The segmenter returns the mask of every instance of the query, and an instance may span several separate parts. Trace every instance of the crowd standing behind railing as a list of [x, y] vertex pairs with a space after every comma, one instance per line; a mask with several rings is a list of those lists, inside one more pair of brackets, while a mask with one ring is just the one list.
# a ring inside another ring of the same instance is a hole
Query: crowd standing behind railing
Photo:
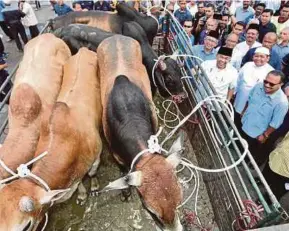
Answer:
[[[169, 38], [177, 35], [170, 26], [168, 11], [174, 14], [188, 36], [194, 55], [204, 61], [203, 68], [215, 88], [216, 92], [224, 98], [233, 102], [235, 110], [235, 124], [249, 144], [249, 149], [259, 165], [265, 165], [264, 174], [273, 191], [279, 199], [286, 193], [285, 183], [289, 183], [289, 152], [283, 152], [279, 149], [275, 149], [277, 140], [284, 137], [289, 129], [288, 101], [289, 91], [289, 0], [262, 0], [258, 1], [246, 0], [193, 0], [189, 1], [183, 0], [177, 0], [162, 1], [157, 0], [153, 1], [125, 1], [128, 5], [144, 13], [152, 13], [160, 23], [159, 32]], [[23, 25], [29, 28], [31, 39], [39, 34], [37, 26], [38, 22], [33, 9], [29, 1], [20, 1], [17, 7], [9, 5], [9, 0], [0, 0], [0, 26], [11, 42], [15, 40], [18, 50], [22, 52], [22, 44], [19, 38], [19, 34], [24, 44], [28, 41]], [[51, 0], [51, 6], [57, 17], [73, 11], [86, 11], [90, 10], [113, 11], [118, 1], [73, 1], [71, 5], [62, 0], [55, 1]], [[7, 76], [5, 60], [7, 56], [2, 40], [0, 39], [0, 79], [2, 83]], [[41, 9], [40, 1], [35, 1], [36, 10]], [[5, 90], [0, 96], [5, 95]], [[161, 10], [166, 7], [166, 11]]]

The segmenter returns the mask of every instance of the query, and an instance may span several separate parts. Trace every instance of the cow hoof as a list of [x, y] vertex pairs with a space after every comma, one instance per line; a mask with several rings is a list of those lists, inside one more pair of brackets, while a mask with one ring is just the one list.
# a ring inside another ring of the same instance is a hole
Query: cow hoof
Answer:
[[80, 205], [81, 206], [82, 206], [86, 203], [87, 197], [86, 193], [85, 195], [81, 195], [79, 194], [76, 200], [76, 204]]
[[96, 189], [95, 191], [91, 191], [90, 194], [90, 195], [94, 197], [99, 195], [99, 193]]
[[131, 201], [131, 193], [130, 189], [126, 189], [122, 190], [122, 191], [120, 195], [120, 200], [123, 202], [127, 202]]
[[100, 187], [98, 179], [96, 177], [92, 177], [94, 178], [91, 178], [91, 192], [95, 192], [99, 190]]

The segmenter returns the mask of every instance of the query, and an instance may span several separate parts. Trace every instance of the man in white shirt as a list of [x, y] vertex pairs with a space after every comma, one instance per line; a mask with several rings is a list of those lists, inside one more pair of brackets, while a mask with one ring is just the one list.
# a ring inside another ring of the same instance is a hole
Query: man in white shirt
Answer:
[[39, 35], [39, 31], [37, 26], [38, 22], [33, 9], [31, 5], [27, 2], [25, 0], [21, 0], [19, 6], [20, 9], [25, 15], [26, 16], [22, 18], [22, 24], [27, 27], [28, 27], [31, 35], [31, 38], [33, 38]]
[[[208, 78], [212, 84], [217, 94], [217, 95], [221, 96], [221, 99], [225, 101], [226, 99], [230, 101], [234, 93], [235, 88], [236, 86], [237, 78], [238, 74], [236, 69], [229, 63], [232, 55], [232, 49], [230, 48], [224, 47], [220, 47], [216, 57], [216, 60], [208, 60], [202, 63], [202, 67], [206, 74], [207, 74]], [[213, 92], [211, 92], [211, 95], [213, 95]]]
[[262, 46], [262, 44], [256, 41], [259, 35], [259, 25], [255, 24], [250, 24], [246, 32], [246, 41], [239, 43], [236, 47], [234, 53], [234, 57], [233, 55], [232, 60], [234, 60], [235, 65], [234, 67], [238, 70], [240, 69], [242, 60], [244, 56], [245, 56], [249, 49], [257, 47]]
[[243, 111], [248, 100], [249, 94], [252, 88], [258, 83], [262, 83], [266, 77], [268, 73], [274, 69], [268, 62], [270, 58], [270, 52], [268, 48], [264, 47], [258, 47], [255, 51], [252, 62], [247, 62], [241, 69], [239, 73], [237, 84], [236, 93], [236, 97], [234, 103], [235, 113], [236, 111], [235, 118], [235, 122], [238, 128], [240, 124], [240, 119], [241, 119], [240, 115]]

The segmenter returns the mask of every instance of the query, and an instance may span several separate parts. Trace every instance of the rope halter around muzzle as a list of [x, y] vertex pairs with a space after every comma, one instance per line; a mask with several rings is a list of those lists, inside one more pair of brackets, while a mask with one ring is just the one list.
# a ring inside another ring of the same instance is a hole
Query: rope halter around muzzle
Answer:
[[[178, 155], [173, 155], [179, 152], [175, 151], [178, 148], [173, 148], [173, 146], [180, 140], [178, 139], [176, 140], [172, 146], [171, 150], [169, 152], [162, 148], [159, 142], [158, 138], [163, 128], [161, 126], [160, 128], [156, 135], [151, 135], [148, 141], [147, 140], [148, 146], [148, 148], [143, 150], [136, 155], [131, 164], [130, 169], [130, 170], [127, 175], [109, 183], [106, 187], [102, 189], [99, 193], [108, 192], [108, 191], [124, 189], [133, 186], [139, 187], [142, 183], [142, 172], [140, 171], [133, 171], [136, 163], [139, 158], [146, 153], [156, 154], [160, 154], [164, 153], [167, 157], [166, 160], [171, 163], [175, 168], [178, 162], [179, 163], [181, 159]], [[179, 147], [180, 150], [177, 151], [181, 151], [184, 149], [180, 148]], [[167, 156], [169, 153], [173, 153], [171, 155]]]

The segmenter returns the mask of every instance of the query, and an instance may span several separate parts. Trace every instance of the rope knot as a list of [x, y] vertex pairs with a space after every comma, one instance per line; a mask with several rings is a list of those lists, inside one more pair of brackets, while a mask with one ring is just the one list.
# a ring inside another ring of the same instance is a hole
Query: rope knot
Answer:
[[161, 153], [161, 149], [162, 151], [161, 147], [158, 142], [158, 137], [155, 135], [151, 135], [148, 141], [148, 148], [150, 153]]
[[22, 164], [17, 168], [17, 172], [20, 178], [22, 178], [26, 177], [30, 175], [30, 171], [27, 166], [28, 165]]

